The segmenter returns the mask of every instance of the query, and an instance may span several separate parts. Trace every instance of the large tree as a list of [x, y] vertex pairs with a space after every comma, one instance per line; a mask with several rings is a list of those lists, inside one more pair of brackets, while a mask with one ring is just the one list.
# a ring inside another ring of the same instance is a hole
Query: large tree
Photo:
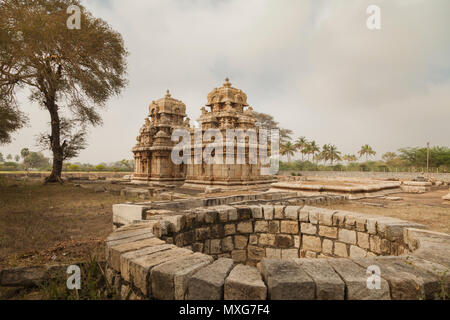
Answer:
[[[0, 75], [1, 105], [5, 105], [12, 109], [17, 105], [16, 96], [20, 89], [27, 88], [31, 91], [30, 99], [49, 112], [50, 120], [50, 133], [42, 135], [39, 141], [46, 144], [53, 154], [53, 167], [47, 182], [61, 182], [61, 175], [63, 160], [76, 156], [81, 149], [85, 147], [86, 125], [101, 125], [101, 119], [98, 108], [103, 106], [112, 95], [118, 95], [126, 84], [126, 58], [127, 54], [121, 35], [112, 29], [105, 21], [94, 17], [76, 0], [1, 0], [0, 5]], [[75, 5], [80, 9], [81, 29], [68, 29], [67, 22], [70, 16], [66, 11], [70, 5]]]
[[273, 116], [268, 114], [256, 112], [254, 110], [254, 114], [256, 119], [256, 125], [261, 128], [267, 130], [278, 129], [279, 131], [280, 143], [282, 144], [287, 142], [291, 140], [292, 130], [288, 129], [282, 128], [277, 121], [275, 121]]
[[[23, 113], [19, 111], [17, 107], [9, 101], [2, 98], [0, 98], [0, 145], [12, 142], [11, 141], [11, 133], [16, 131], [23, 127], [26, 122], [27, 118]], [[6, 97], [6, 92], [4, 92], [0, 86], [0, 97]]]

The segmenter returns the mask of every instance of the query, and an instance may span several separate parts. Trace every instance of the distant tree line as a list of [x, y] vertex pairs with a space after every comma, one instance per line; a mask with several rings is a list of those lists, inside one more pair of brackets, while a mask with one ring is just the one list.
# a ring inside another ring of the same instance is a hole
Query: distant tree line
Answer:
[[[34, 152], [24, 147], [19, 155], [14, 156], [10, 154], [6, 155], [0, 154], [0, 171], [51, 171], [52, 167], [51, 160], [43, 155], [41, 152]], [[68, 172], [99, 172], [103, 171], [108, 172], [132, 172], [134, 169], [134, 164], [133, 160], [129, 160], [123, 159], [123, 160], [110, 163], [102, 163], [95, 165], [87, 163], [64, 163], [62, 170]]]
[[[279, 153], [287, 158], [287, 162], [280, 162], [280, 170], [303, 171], [324, 171], [328, 170], [343, 171], [415, 171], [426, 171], [427, 163], [427, 148], [420, 147], [410, 148], [402, 148], [395, 152], [387, 152], [382, 155], [381, 160], [371, 161], [368, 159], [375, 156], [376, 152], [372, 147], [367, 144], [362, 146], [356, 154], [342, 154], [334, 144], [326, 144], [321, 147], [318, 146], [315, 141], [309, 141], [304, 137], [300, 137], [295, 142], [287, 141], [281, 144]], [[441, 172], [450, 172], [450, 148], [446, 147], [435, 146], [429, 149], [429, 157], [428, 165], [431, 170]], [[301, 153], [301, 160], [296, 160], [292, 161], [292, 157], [297, 153]], [[360, 159], [366, 160], [360, 163]]]

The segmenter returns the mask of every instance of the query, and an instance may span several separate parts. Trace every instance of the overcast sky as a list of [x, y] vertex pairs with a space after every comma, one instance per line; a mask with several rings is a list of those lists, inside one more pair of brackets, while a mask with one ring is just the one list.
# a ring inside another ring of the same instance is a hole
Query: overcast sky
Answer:
[[[213, 1], [199, 0], [84, 0], [84, 4], [95, 16], [103, 18], [122, 35], [129, 52], [129, 84], [120, 97], [111, 99], [103, 114], [104, 126], [89, 129], [89, 147], [71, 162], [109, 162], [132, 157], [131, 149], [151, 102], [164, 96], [166, 89], [170, 89], [173, 97], [185, 102], [190, 119], [197, 119], [210, 91], [224, 82], [224, 78], [228, 76], [234, 87], [241, 89], [247, 94], [249, 103], [256, 111], [272, 114], [281, 125], [294, 131], [294, 138], [301, 136], [316, 140], [317, 144], [333, 143], [344, 153], [356, 153], [363, 144], [370, 144], [377, 152], [377, 158], [387, 151], [394, 151], [402, 147], [425, 145], [428, 140], [433, 145], [450, 146], [450, 0], [332, 0], [328, 1], [222, 0]], [[49, 114], [29, 103], [25, 96], [22, 100], [22, 109], [30, 116], [29, 126], [16, 133], [10, 145], [0, 146], [0, 152], [18, 154], [24, 146], [36, 151], [35, 136], [48, 128]], [[366, 9], [371, 3], [381, 7], [381, 30], [368, 30]]]

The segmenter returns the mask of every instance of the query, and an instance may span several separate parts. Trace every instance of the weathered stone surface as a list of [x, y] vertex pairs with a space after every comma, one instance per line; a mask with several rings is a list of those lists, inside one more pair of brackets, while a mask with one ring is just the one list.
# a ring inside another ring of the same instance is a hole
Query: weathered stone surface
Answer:
[[250, 207], [242, 205], [243, 206], [235, 206], [236, 210], [237, 209], [239, 220], [248, 220], [252, 218], [252, 211]]
[[260, 234], [258, 242], [259, 245], [264, 246], [273, 246], [275, 245], [276, 237], [274, 234]]
[[235, 249], [244, 249], [247, 247], [248, 243], [248, 236], [239, 235], [235, 235], [237, 236], [234, 236], [234, 245]]
[[319, 223], [320, 225], [331, 226], [333, 225], [333, 216], [336, 211], [334, 210], [332, 210], [321, 208], [319, 212], [318, 211], [319, 219]]
[[285, 218], [291, 220], [298, 220], [299, 215], [299, 211], [301, 207], [297, 206], [287, 206], [285, 209]]
[[353, 258], [362, 258], [367, 256], [367, 251], [363, 249], [353, 245], [350, 245], [350, 257]]
[[253, 205], [248, 207], [251, 209], [252, 214], [252, 218], [255, 219], [262, 219], [263, 217], [263, 212], [261, 207], [259, 206]]
[[279, 248], [289, 248], [293, 246], [294, 245], [293, 238], [292, 236], [288, 235], [277, 234], [276, 236], [275, 234], [275, 246]]
[[164, 263], [153, 268], [150, 275], [151, 280], [152, 294], [156, 299], [163, 300], [184, 300], [186, 296], [186, 291], [188, 286], [188, 282], [191, 276], [199, 269], [213, 262], [213, 257], [200, 253], [195, 253], [190, 255]]
[[339, 241], [350, 244], [355, 244], [357, 243], [356, 236], [356, 231], [344, 229], [339, 229], [338, 237]]
[[245, 250], [233, 250], [231, 253], [231, 257], [234, 261], [238, 263], [242, 263], [246, 261], [247, 259], [247, 251]]
[[224, 300], [265, 300], [267, 296], [267, 288], [262, 280], [260, 272], [255, 268], [243, 265], [238, 265], [234, 267], [225, 281], [224, 292]]
[[189, 279], [188, 288], [188, 298], [191, 300], [220, 300], [224, 298], [224, 286], [225, 280], [232, 268], [234, 264], [233, 260], [225, 258], [220, 258], [213, 263], [199, 270]]
[[273, 218], [276, 219], [282, 219], [284, 218], [283, 214], [284, 208], [284, 206], [276, 205], [274, 207], [274, 214]]
[[358, 246], [364, 249], [370, 249], [369, 236], [369, 234], [364, 232], [357, 232], [357, 242]]
[[234, 249], [233, 238], [230, 236], [229, 236], [222, 239], [222, 251], [225, 252], [229, 252], [233, 250]]
[[109, 242], [119, 240], [136, 236], [144, 234], [152, 233], [153, 224], [152, 224], [148, 222], [146, 223], [132, 224], [122, 227], [118, 229], [114, 232], [109, 235], [106, 239], [106, 242]]
[[154, 253], [160, 251], [165, 251], [171, 249], [176, 248], [176, 246], [169, 244], [159, 244], [161, 245], [156, 245], [133, 251], [125, 253], [120, 256], [120, 271], [122, 278], [126, 281], [130, 282], [131, 279], [130, 274], [130, 268], [129, 270], [131, 260]]
[[320, 236], [324, 236], [324, 237], [336, 239], [337, 238], [338, 230], [336, 227], [331, 227], [327, 226], [319, 225], [319, 232], [318, 232]]
[[268, 225], [269, 227], [268, 221], [255, 221], [255, 233], [266, 233], [270, 230], [269, 229]]
[[322, 253], [330, 255], [334, 254], [333, 253], [333, 241], [328, 239], [324, 239], [322, 242]]
[[47, 268], [38, 266], [32, 267], [20, 267], [2, 270], [0, 272], [0, 285], [7, 287], [32, 287], [37, 286], [43, 283], [47, 278]]
[[301, 208], [299, 212], [299, 221], [304, 222], [309, 222], [309, 211], [310, 207], [309, 206], [305, 206]]
[[301, 223], [300, 230], [302, 234], [306, 234], [315, 235], [317, 232], [317, 225], [315, 225], [308, 223]]
[[241, 233], [253, 233], [253, 226], [252, 221], [246, 221], [238, 223], [237, 227], [237, 231]]
[[127, 243], [120, 244], [115, 246], [109, 247], [109, 262], [111, 267], [117, 271], [120, 271], [120, 256], [125, 253], [131, 251], [138, 250], [143, 248], [150, 247], [166, 243], [158, 238], [150, 238], [146, 239]]
[[257, 246], [251, 245], [249, 245], [247, 249], [248, 253], [247, 255], [249, 260], [261, 260], [265, 255], [265, 249]]
[[224, 234], [227, 235], [232, 235], [236, 233], [236, 228], [235, 224], [226, 224], [224, 227]]
[[342, 228], [345, 226], [345, 217], [351, 212], [340, 210], [339, 210], [333, 214], [333, 219], [332, 217], [333, 222], [333, 226], [334, 226]]
[[282, 261], [275, 259], [263, 259], [261, 263], [261, 272], [267, 285], [268, 291], [268, 298], [272, 300], [307, 300], [314, 299], [315, 289], [315, 285], [313, 281], [306, 272], [301, 269], [294, 261]]
[[345, 297], [345, 284], [339, 276], [329, 264], [325, 260], [321, 259], [295, 259], [294, 261], [301, 266], [302, 269], [314, 280], [316, 287], [316, 294], [315, 298], [319, 300], [343, 300]]
[[281, 232], [283, 233], [294, 234], [298, 234], [299, 232], [298, 222], [296, 221], [281, 221]]
[[269, 233], [275, 234], [279, 232], [280, 228], [280, 222], [278, 221], [269, 221], [269, 228], [268, 226]]
[[381, 254], [381, 239], [379, 236], [375, 236], [371, 235], [369, 238], [370, 247], [370, 251], [375, 252], [373, 253]]
[[266, 248], [266, 257], [269, 258], [274, 258], [281, 259], [281, 250], [283, 249], [271, 248]]
[[143, 220], [143, 215], [146, 210], [151, 209], [148, 205], [123, 204], [122, 204], [113, 204], [113, 223], [122, 224], [127, 225], [139, 220]]
[[312, 236], [308, 236], [304, 235], [302, 238], [302, 248], [306, 250], [310, 250], [316, 252], [321, 252], [322, 248], [321, 245], [321, 241], [319, 237]]
[[183, 256], [192, 254], [192, 251], [186, 249], [180, 248], [175, 248], [165, 251], [157, 252], [131, 260], [129, 264], [129, 268], [132, 281], [135, 287], [141, 290], [144, 295], [149, 296], [151, 295], [151, 288], [149, 275], [152, 268], [162, 263], [179, 258]]
[[113, 240], [106, 242], [106, 252], [105, 252], [107, 259], [109, 256], [109, 248], [113, 247], [114, 246], [120, 245], [146, 239], [155, 238], [154, 234], [149, 232], [145, 232], [145, 233], [137, 235], [130, 237], [114, 240]]
[[295, 249], [281, 249], [281, 259], [285, 260], [290, 259], [298, 258], [299, 256], [299, 250], [294, 248]]
[[347, 245], [344, 243], [338, 242], [334, 242], [334, 254], [339, 257], [348, 257]]
[[405, 228], [426, 229], [427, 227], [421, 224], [414, 223], [401, 220], [392, 218], [385, 218], [377, 221], [377, 230], [380, 235], [384, 238], [391, 241], [399, 239], [403, 237], [403, 231]]
[[346, 284], [346, 299], [351, 300], [370, 300], [375, 299], [390, 300], [389, 287], [387, 281], [382, 278], [380, 280], [380, 289], [369, 289], [367, 285], [367, 280], [370, 275], [366, 273], [366, 268], [364, 268], [347, 259], [339, 258], [327, 259], [327, 261], [340, 276]]
[[273, 220], [274, 210], [273, 206], [265, 205], [263, 206], [262, 206], [264, 218], [266, 220]]
[[218, 254], [222, 252], [221, 249], [221, 239], [211, 239], [210, 242], [210, 249], [209, 254]]
[[366, 268], [372, 265], [377, 265], [380, 269], [382, 278], [386, 279], [389, 283], [392, 299], [397, 300], [402, 300], [433, 299], [435, 294], [439, 295], [440, 285], [440, 279], [430, 272], [415, 267], [408, 263], [404, 258], [390, 256], [392, 257], [377, 257], [362, 259], [355, 259], [354, 262]]

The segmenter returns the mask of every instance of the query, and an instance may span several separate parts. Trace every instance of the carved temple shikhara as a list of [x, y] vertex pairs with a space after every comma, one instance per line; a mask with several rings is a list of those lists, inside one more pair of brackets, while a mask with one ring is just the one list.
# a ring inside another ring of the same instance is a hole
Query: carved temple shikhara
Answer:
[[[257, 135], [259, 131], [252, 108], [247, 103], [247, 96], [243, 91], [232, 87], [227, 77], [222, 87], [216, 88], [208, 94], [206, 107], [202, 107], [202, 114], [198, 120], [200, 128], [192, 128], [186, 115], [186, 107], [184, 103], [171, 97], [169, 90], [164, 98], [152, 102], [149, 108], [150, 113], [137, 138], [137, 145], [132, 149], [135, 161], [135, 171], [133, 177], [134, 182], [145, 182], [169, 184], [183, 184], [188, 187], [201, 188], [208, 186], [222, 186], [226, 187], [270, 184], [273, 180], [271, 176], [261, 174], [261, 165], [260, 158], [256, 155], [257, 161], [250, 161], [249, 157], [251, 139], [245, 139], [243, 148], [245, 156], [244, 163], [236, 161], [238, 140], [233, 137], [235, 161], [225, 161], [225, 155], [223, 163], [210, 163], [194, 161], [195, 156], [203, 153], [204, 149], [212, 141], [194, 141], [194, 137], [198, 137], [194, 132], [201, 132], [201, 138], [206, 130], [212, 129], [221, 133], [223, 138], [223, 155], [227, 154], [225, 149], [228, 144], [226, 130], [231, 129], [254, 130]], [[175, 164], [171, 159], [172, 150], [177, 142], [171, 141], [171, 135], [175, 129], [184, 129], [189, 130], [191, 141], [191, 159], [190, 163]], [[259, 148], [254, 146], [253, 151], [259, 152]], [[201, 143], [201, 148], [197, 143]]]

